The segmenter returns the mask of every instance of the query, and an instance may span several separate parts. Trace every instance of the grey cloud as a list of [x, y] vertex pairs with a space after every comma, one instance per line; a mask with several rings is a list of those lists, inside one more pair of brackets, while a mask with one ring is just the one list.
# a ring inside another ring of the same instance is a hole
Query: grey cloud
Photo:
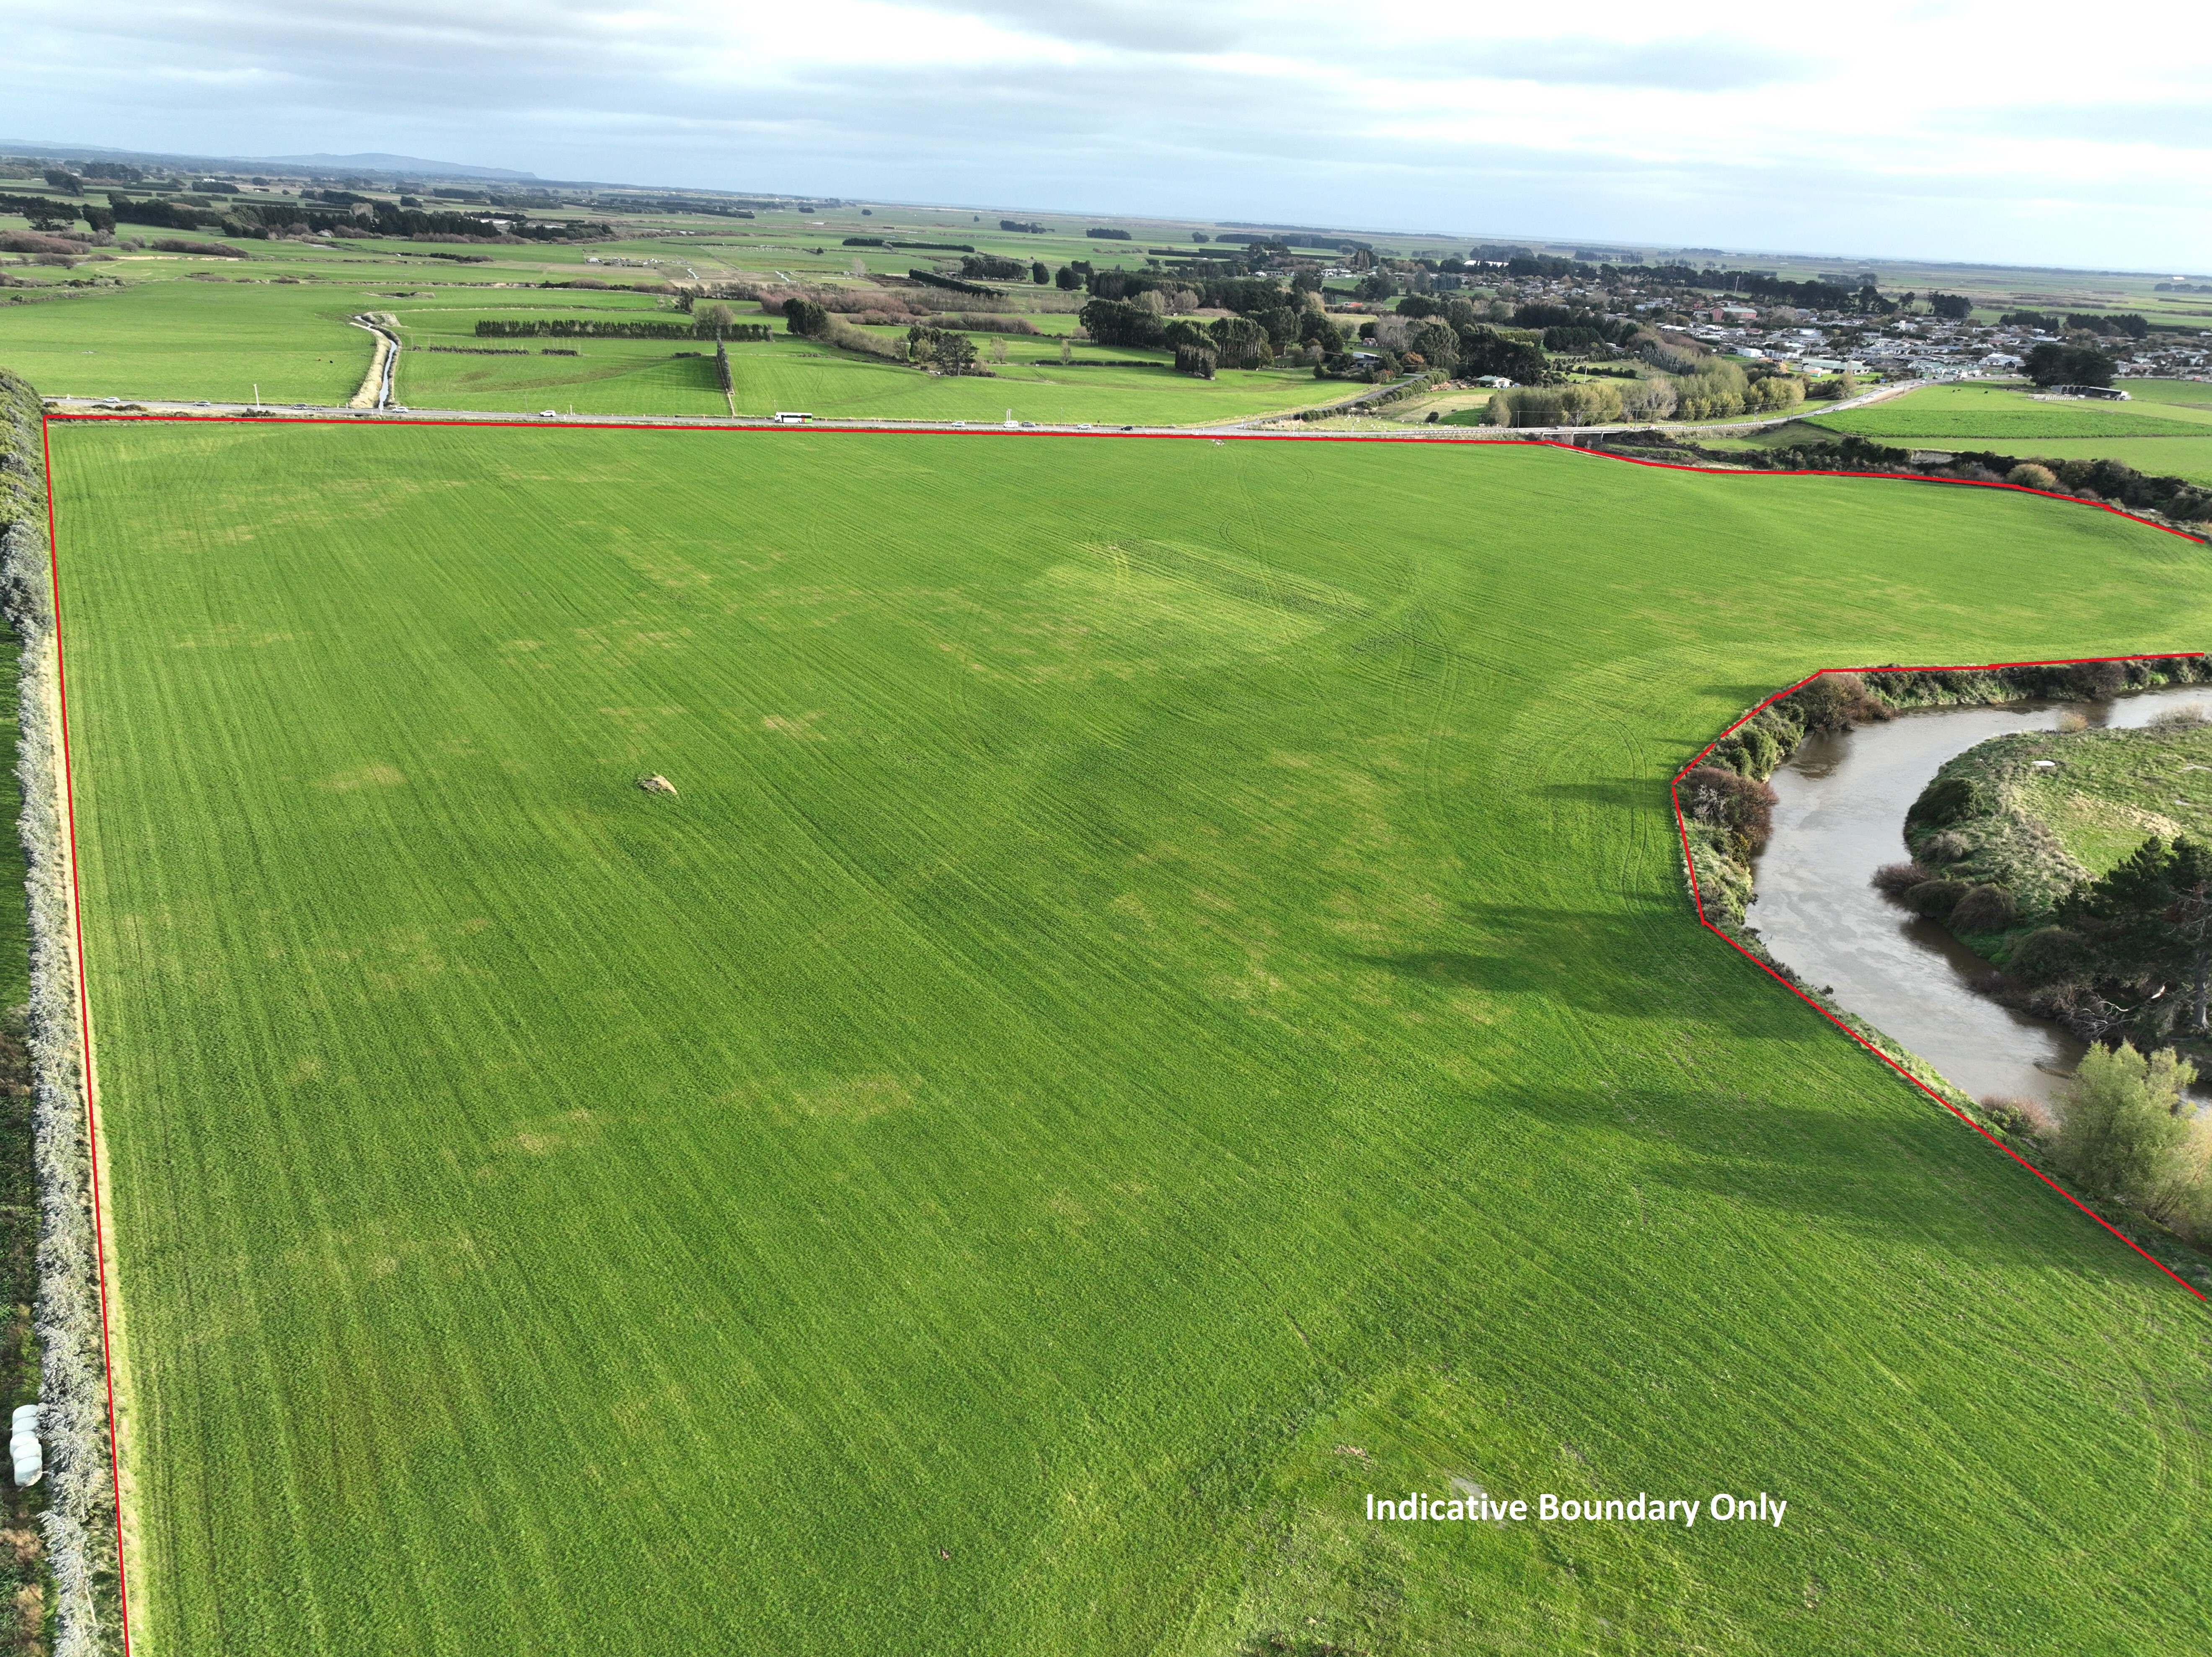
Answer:
[[2170, 149], [2201, 150], [2212, 146], [2212, 124], [2205, 101], [2064, 106], [2045, 103], [1934, 118], [1928, 124], [1936, 130], [1953, 133], [2038, 138], [2059, 138], [2118, 145], [2136, 144]]
[[[1645, 49], [1578, 38], [1538, 45], [1351, 36], [1305, 47], [1285, 36], [1257, 43], [1312, 70], [1270, 79], [1224, 72], [1205, 57], [1255, 14], [1221, 12], [1147, 45], [1079, 52], [1073, 65], [975, 63], [927, 70], [864, 64], [804, 66], [750, 88], [707, 77], [698, 46], [670, 16], [630, 29], [597, 4], [452, 8], [422, 0], [341, 19], [258, 0], [212, 0], [193, 14], [113, 0], [90, 22], [0, 0], [15, 67], [9, 123], [23, 134], [202, 154], [389, 150], [581, 178], [1085, 210], [1729, 246], [1819, 246], [2051, 263], [2203, 264], [2207, 252], [2185, 202], [2158, 207], [2124, 179], [2057, 211], [2032, 209], [2027, 197], [2055, 193], [2046, 180], [1931, 171], [1893, 182], [1848, 149], [1771, 168], [1759, 157], [1679, 167], [1641, 153], [1625, 132], [1597, 151], [1599, 125], [1574, 155], [1502, 143], [1371, 142], [1378, 114], [1355, 83], [1363, 71], [1433, 79], [1508, 76], [1553, 84], [1735, 90], [1789, 76], [1792, 66], [1714, 40]], [[1114, 21], [1097, 7], [1062, 24], [1061, 39], [1110, 33]], [[1015, 0], [983, 0], [964, 9], [1015, 21], [1041, 15]]]
[[[738, 137], [781, 132], [835, 153], [952, 155], [968, 147], [1004, 157], [1010, 150], [1097, 144], [1108, 166], [1153, 161], [1191, 147], [1261, 155], [1324, 147], [1349, 114], [1325, 86], [1300, 89], [1296, 121], [1285, 121], [1282, 87], [1206, 70], [1191, 62], [1103, 54], [1070, 67], [982, 64], [931, 73], [890, 64], [805, 68], [781, 80], [748, 88], [696, 78], [697, 53], [689, 42], [608, 41], [574, 27], [544, 33], [481, 19], [447, 30], [433, 11], [392, 14], [391, 27], [372, 27], [232, 5], [216, 46], [206, 45], [206, 18], [149, 11], [107, 21], [102, 51], [40, 68], [38, 82], [64, 108], [96, 101], [118, 76], [174, 112], [234, 125], [240, 84], [248, 84], [257, 122], [267, 124], [252, 149], [343, 147], [332, 128], [340, 120], [378, 149], [420, 148], [402, 132], [483, 129], [500, 134], [501, 153], [474, 158], [539, 169], [511, 152], [517, 130], [542, 124], [621, 129], [630, 124]], [[182, 60], [192, 66], [181, 78], [166, 68]]]
[[1504, 41], [1476, 47], [1449, 59], [1453, 72], [1470, 77], [1521, 81], [1554, 85], [1664, 89], [1695, 93], [1727, 92], [1816, 77], [1819, 65], [1716, 37], [1638, 44], [1588, 38], [1535, 41]]
[[1464, 38], [1422, 33], [1408, 37], [1316, 29], [1307, 18], [1239, 6], [1214, 6], [1204, 11], [1158, 0], [931, 0], [939, 10], [988, 19], [1036, 37], [1152, 55], [1206, 55], [1242, 51], [1310, 63], [1321, 76], [1340, 68], [1427, 82], [1464, 79], [1519, 81], [1548, 85], [1668, 89], [1692, 93], [1732, 91], [1816, 78], [1820, 64], [1715, 35], [1638, 43], [1592, 36], [1566, 36], [1547, 39]]
[[1259, 8], [1215, 5], [1202, 9], [1181, 0], [937, 0], [932, 9], [983, 18], [1033, 37], [1149, 53], [1215, 53], [1261, 46], [1266, 13]]

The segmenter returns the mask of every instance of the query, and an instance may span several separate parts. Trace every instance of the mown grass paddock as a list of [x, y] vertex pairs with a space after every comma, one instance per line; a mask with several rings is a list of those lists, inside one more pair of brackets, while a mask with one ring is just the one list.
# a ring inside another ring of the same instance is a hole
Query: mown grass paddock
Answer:
[[256, 386], [268, 403], [344, 404], [360, 385], [372, 359], [373, 337], [345, 322], [348, 315], [387, 304], [374, 287], [239, 282], [226, 270], [215, 281], [174, 280], [42, 305], [0, 307], [0, 359], [48, 395], [251, 401]]
[[2166, 436], [2093, 439], [2064, 439], [2035, 438], [2008, 443], [2007, 452], [2029, 453], [2046, 460], [2112, 458], [2149, 476], [2178, 476], [2201, 484], [2212, 484], [2212, 432], [2203, 437]]
[[[1164, 355], [1085, 343], [1073, 349], [1073, 364], [1057, 361], [1073, 317], [1048, 313], [1026, 318], [1037, 334], [972, 334], [989, 375], [934, 377], [912, 367], [788, 334], [781, 319], [745, 309], [739, 322], [771, 326], [771, 339], [730, 345], [737, 409], [752, 415], [793, 408], [834, 417], [1003, 422], [1008, 410], [1030, 423], [1199, 424], [1339, 400], [1361, 387], [1315, 379], [1309, 370], [1230, 370], [1208, 381], [1176, 373]], [[392, 306], [413, 347], [401, 360], [400, 400], [422, 408], [532, 411], [549, 404], [585, 414], [723, 414], [726, 408], [712, 367], [712, 343], [690, 340], [477, 338], [476, 320], [499, 311], [471, 308], [467, 296], [441, 293]], [[501, 309], [550, 318], [605, 313], [617, 302], [576, 307], [567, 294], [501, 295]], [[879, 327], [866, 331], [888, 342], [905, 340], [903, 328]], [[1007, 362], [988, 361], [994, 343], [1006, 346]], [[670, 313], [643, 313], [659, 320], [681, 320]], [[509, 354], [475, 355], [489, 346]], [[570, 355], [546, 355], [549, 344]]]
[[[1136, 1652], [1228, 1657], [1273, 1634], [1366, 1650], [2186, 1651], [2200, 1638], [2208, 1585], [2201, 1308], [1699, 929], [1684, 892], [1666, 780], [1750, 701], [1820, 665], [2196, 649], [2212, 612], [2212, 553], [2110, 514], [2001, 490], [1656, 470], [1531, 446], [131, 422], [52, 429], [87, 938], [128, 1358], [125, 1423], [141, 1551], [131, 1596], [150, 1649], [254, 1653]], [[1784, 1527], [1374, 1526], [1362, 1496], [1448, 1491], [1455, 1477], [1508, 1498], [1779, 1494]]]
[[[0, 306], [0, 357], [52, 395], [247, 402], [256, 391], [267, 404], [344, 404], [369, 369], [373, 337], [346, 319], [369, 311], [395, 318], [406, 344], [395, 378], [394, 401], [419, 408], [535, 413], [548, 406], [588, 415], [722, 416], [728, 410], [712, 367], [712, 343], [690, 340], [477, 338], [480, 318], [609, 316], [684, 321], [649, 296], [618, 290], [466, 288], [409, 280], [414, 272], [283, 283], [244, 276], [269, 264], [227, 261], [200, 280], [146, 281], [131, 288], [33, 306]], [[747, 311], [742, 321], [774, 325], [772, 341], [731, 347], [738, 410], [753, 415], [797, 408], [830, 416], [1003, 423], [1008, 410], [1030, 423], [1203, 424], [1335, 401], [1361, 389], [1297, 370], [1225, 370], [1210, 382], [1175, 373], [1159, 355], [1081, 344], [1073, 367], [1057, 362], [1069, 316], [1040, 314], [1037, 336], [976, 334], [980, 353], [1003, 339], [1010, 357], [988, 377], [933, 377], [908, 366], [788, 336], [781, 322]]]
[[[1059, 365], [1057, 339], [1006, 336], [1010, 360], [984, 376], [931, 376], [912, 367], [792, 337], [779, 325], [772, 342], [730, 346], [734, 394], [742, 414], [799, 408], [826, 417], [965, 421], [1000, 426], [1008, 414], [1033, 424], [1066, 423], [1188, 425], [1237, 419], [1341, 399], [1361, 388], [1291, 370], [1224, 371], [1210, 382], [1177, 374], [1167, 365], [1085, 346], [1078, 365]], [[543, 355], [538, 341], [487, 340], [483, 344], [530, 348], [528, 355], [476, 355], [410, 350], [401, 361], [403, 398], [419, 407], [530, 411], [544, 404], [586, 414], [683, 413], [720, 416], [726, 408], [713, 368], [711, 341], [703, 359], [676, 355], [696, 343], [625, 340], [554, 341], [579, 350], [574, 357]], [[992, 336], [977, 335], [986, 350]]]
[[2178, 476], [2199, 483], [2212, 483], [2212, 383], [2130, 379], [2129, 403], [2039, 401], [2021, 384], [1979, 383], [1926, 386], [1892, 400], [1838, 413], [1823, 413], [1819, 404], [1808, 404], [1799, 422], [1714, 442], [1716, 447], [1765, 447], [1832, 440], [1838, 434], [1856, 434], [1891, 446], [1982, 450], [2051, 460], [2112, 458], [2150, 476]]
[[1825, 429], [1885, 440], [1915, 438], [1996, 444], [2036, 439], [2124, 439], [2155, 437], [2212, 439], [2212, 384], [2175, 381], [2128, 381], [2122, 386], [2130, 393], [2127, 402], [2087, 399], [2051, 400], [2017, 383], [1973, 383], [1931, 385], [1871, 405], [1830, 414], [1808, 408], [1803, 418]]

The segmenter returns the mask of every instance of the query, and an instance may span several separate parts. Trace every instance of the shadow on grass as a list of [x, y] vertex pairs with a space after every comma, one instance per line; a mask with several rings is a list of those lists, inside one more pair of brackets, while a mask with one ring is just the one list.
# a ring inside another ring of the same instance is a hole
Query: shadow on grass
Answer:
[[[2036, 1271], [2056, 1265], [2117, 1282], [2142, 1283], [2158, 1277], [2157, 1270], [2000, 1150], [1868, 1059], [1869, 1077], [1829, 1107], [1784, 1102], [1720, 1083], [1709, 1086], [1669, 1075], [1671, 1054], [1654, 1053], [1651, 1074], [1632, 1086], [1583, 1089], [1540, 1085], [1513, 1090], [1516, 1108], [1565, 1131], [1617, 1136], [1666, 1150], [1643, 1161], [1646, 1179], [1689, 1195], [1750, 1206], [1816, 1229], [1837, 1228], [1862, 1239], [1905, 1240], [1985, 1265]], [[1877, 1100], [1885, 1086], [1910, 1106], [1902, 1114]]]
[[[2058, 1263], [2130, 1282], [2154, 1269], [2024, 1168], [1911, 1087], [1823, 1017], [1662, 898], [1605, 913], [1493, 905], [1464, 912], [1480, 945], [1355, 956], [1413, 983], [1554, 1004], [1579, 1012], [1632, 1020], [1652, 1035], [1640, 1056], [1630, 1034], [1622, 1057], [1642, 1062], [1643, 1077], [1626, 1087], [1571, 1087], [1536, 1072], [1509, 1091], [1512, 1108], [1576, 1132], [1613, 1133], [1669, 1147], [1655, 1175], [1678, 1187], [1875, 1236], [1898, 1236], [2033, 1267]], [[1836, 1090], [1832, 1107], [1777, 1100], [1750, 1073], [1774, 1074], [1779, 1089], [1802, 1061], [1799, 1086]]]
[[[1802, 672], [1755, 684], [1715, 684], [1699, 688], [1699, 694], [1724, 701], [1738, 710], [1747, 709], [1785, 689], [1813, 670], [1808, 668]], [[1715, 737], [1737, 714], [1732, 713], [1724, 717], [1714, 729]]]
[[1537, 996], [1584, 1012], [1634, 1018], [1719, 1023], [1738, 1035], [1769, 1040], [1844, 1039], [1814, 1011], [1698, 925], [1686, 902], [1669, 894], [1625, 895], [1620, 907], [1607, 911], [1554, 909], [1531, 905], [1467, 905], [1461, 911], [1470, 941], [1466, 946], [1358, 955], [1351, 958], [1409, 980], [1507, 996]]
[[1666, 809], [1668, 777], [1638, 776], [1546, 785], [1538, 792], [1553, 798], [1578, 800], [1621, 811], [1648, 811], [1656, 804], [1662, 810]]

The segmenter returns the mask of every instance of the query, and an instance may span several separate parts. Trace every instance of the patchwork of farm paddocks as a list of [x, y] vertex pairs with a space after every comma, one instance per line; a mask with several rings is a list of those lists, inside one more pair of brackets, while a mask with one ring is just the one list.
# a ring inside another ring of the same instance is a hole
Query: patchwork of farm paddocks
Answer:
[[[1225, 373], [1208, 382], [1176, 374], [1164, 362], [1085, 345], [1078, 365], [1061, 366], [1059, 338], [1006, 337], [1008, 361], [992, 364], [989, 377], [934, 377], [913, 367], [788, 335], [777, 320], [771, 338], [729, 347], [738, 411], [756, 415], [788, 408], [830, 416], [1000, 422], [1008, 414], [1033, 423], [1192, 423], [1231, 419], [1340, 399], [1348, 388], [1300, 372], [1267, 370]], [[546, 355], [541, 340], [478, 340], [473, 314], [450, 300], [395, 308], [412, 344], [528, 347], [528, 355], [504, 356], [411, 349], [402, 359], [398, 397], [416, 407], [526, 410], [544, 403], [584, 413], [721, 414], [726, 408], [710, 359], [676, 355], [698, 343], [614, 339], [562, 340], [577, 355]], [[562, 295], [540, 295], [532, 316], [574, 314]], [[988, 355], [998, 336], [977, 335], [979, 350]], [[887, 337], [903, 337], [902, 330], [873, 330]], [[760, 320], [749, 308], [739, 323]]]
[[[121, 426], [55, 431], [85, 917], [112, 1180], [145, 1636], [164, 1651], [313, 1652], [1248, 1652], [1277, 1634], [1316, 1650], [1686, 1645], [1721, 1653], [2188, 1648], [2207, 1586], [2199, 1313], [2172, 1288], [1698, 930], [1685, 900], [1663, 780], [1752, 695], [1822, 663], [2117, 652], [2196, 639], [2212, 610], [2204, 549], [2103, 513], [2027, 496], [1860, 481], [1658, 472], [1540, 448], [778, 434]], [[1369, 1525], [1361, 1500], [1462, 1479], [1503, 1496], [1778, 1492], [1785, 1527]]]
[[[538, 294], [416, 287], [416, 273], [396, 270], [384, 282], [357, 275], [350, 282], [244, 280], [148, 280], [131, 288], [26, 306], [0, 306], [0, 362], [33, 381], [44, 394], [246, 402], [256, 393], [270, 404], [343, 404], [359, 387], [372, 361], [373, 337], [347, 319], [368, 310], [407, 314], [416, 306], [434, 314], [466, 305], [468, 321], [544, 304]], [[563, 297], [567, 313], [653, 314], [653, 300], [636, 294], [583, 292]]]
[[[0, 359], [52, 394], [238, 402], [343, 404], [358, 389], [371, 361], [372, 336], [346, 320], [361, 311], [392, 315], [410, 346], [398, 364], [394, 400], [418, 407], [534, 413], [546, 405], [585, 414], [714, 416], [727, 413], [708, 342], [659, 339], [477, 339], [477, 321], [584, 319], [678, 325], [686, 320], [646, 295], [618, 288], [495, 289], [447, 283], [406, 270], [346, 282], [175, 279], [40, 306], [0, 307]], [[1339, 399], [1347, 388], [1292, 371], [1235, 372], [1206, 382], [1172, 373], [1163, 361], [1085, 345], [1076, 367], [1057, 362], [1066, 316], [1034, 318], [1044, 338], [1018, 337], [990, 378], [943, 378], [785, 335], [781, 322], [746, 307], [740, 327], [773, 326], [773, 337], [731, 346], [739, 413], [799, 409], [827, 416], [1000, 422], [1009, 410], [1030, 422], [1190, 424], [1234, 419]], [[995, 337], [977, 336], [987, 358]]]

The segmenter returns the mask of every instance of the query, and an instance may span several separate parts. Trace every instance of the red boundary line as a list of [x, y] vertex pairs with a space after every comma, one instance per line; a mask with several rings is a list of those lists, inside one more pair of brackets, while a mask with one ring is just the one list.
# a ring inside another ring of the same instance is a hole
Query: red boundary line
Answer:
[[100, 1313], [103, 1369], [116, 1515], [118, 1587], [124, 1657], [130, 1654], [127, 1580], [110, 1324], [109, 1290], [106, 1270], [106, 1246], [100, 1188], [96, 1114], [94, 1104], [94, 1078], [74, 811], [59, 586], [58, 525], [51, 460], [50, 426], [42, 421], [41, 437], [49, 519], [50, 570], [52, 592], [63, 788], [82, 1053], [88, 1160]]
[[[54, 422], [197, 422], [546, 430], [592, 430], [1020, 438], [1139, 439], [1190, 441], [1376, 442], [1376, 439], [1349, 434], [1328, 434], [1014, 430], [987, 426], [969, 428], [695, 423], [665, 425], [625, 422], [565, 420], [551, 427], [524, 420], [398, 419], [290, 414], [265, 416], [42, 411], [41, 432], [48, 509], [63, 772], [87, 1107], [87, 1126], [102, 1325], [102, 1347], [117, 1520], [118, 1591], [125, 1657], [128, 1657], [130, 1633], [104, 1235], [99, 1187], [96, 1118], [94, 1112], [88, 995], [86, 984], [62, 640], [58, 525], [52, 483], [50, 429]], [[1670, 780], [1669, 791], [1699, 922], [1908, 1082], [1970, 1127], [2200, 1302], [2207, 1297], [1770, 967], [1707, 920], [1689, 852], [1686, 825], [1675, 791], [1682, 777], [1724, 738], [1774, 701], [1826, 673], [1978, 670], [1890, 668], [1823, 669], [1766, 698], [1724, 730]], [[1798, 469], [1726, 470], [1612, 453], [1555, 440], [1422, 437], [1410, 440], [1425, 444], [1547, 446], [1641, 466], [1716, 476], [1840, 476], [2008, 490], [2098, 509], [2196, 543], [2203, 539], [2105, 502], [2003, 483], [1890, 472]], [[1983, 665], [1982, 669], [2090, 662], [2167, 659], [2160, 657], [2106, 657]]]
[[1762, 961], [1707, 918], [1692, 856], [1685, 817], [1677, 792], [1681, 780], [1726, 738], [1772, 704], [1829, 673], [1870, 674], [1924, 671], [1986, 671], [2014, 667], [2081, 665], [2089, 663], [2172, 660], [2199, 652], [2171, 652], [2166, 654], [2057, 659], [2051, 661], [2013, 662], [1944, 666], [1887, 666], [1821, 669], [1765, 698], [1735, 721], [1683, 765], [1669, 782], [1669, 794], [1698, 921], [1912, 1086], [1967, 1126], [2201, 1302], [2208, 1297], [1944, 1097], [1766, 962]]

